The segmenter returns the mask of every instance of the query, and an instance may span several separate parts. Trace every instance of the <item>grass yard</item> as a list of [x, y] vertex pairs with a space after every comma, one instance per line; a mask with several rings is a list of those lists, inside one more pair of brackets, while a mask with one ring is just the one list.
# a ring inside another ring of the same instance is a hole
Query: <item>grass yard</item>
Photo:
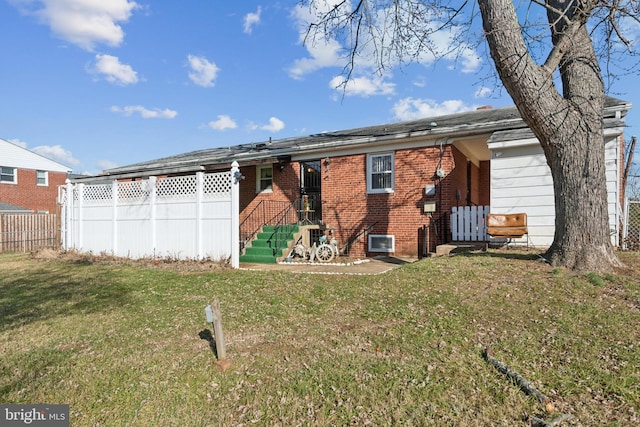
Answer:
[[[208, 269], [85, 258], [41, 258], [23, 254], [0, 254], [0, 403], [69, 403], [72, 426], [396, 425], [535, 426], [535, 417], [550, 421], [567, 414], [560, 426], [623, 426], [640, 424], [640, 253], [619, 253], [629, 268], [614, 275], [577, 275], [545, 265], [531, 252], [493, 251], [427, 259], [375, 276], [294, 274], [276, 271], [236, 271], [213, 265]], [[216, 369], [214, 353], [199, 333], [211, 327], [205, 321], [204, 306], [217, 298], [221, 304], [230, 370]], [[556, 405], [553, 414], [483, 359], [482, 350], [489, 347], [496, 358], [527, 379]]]

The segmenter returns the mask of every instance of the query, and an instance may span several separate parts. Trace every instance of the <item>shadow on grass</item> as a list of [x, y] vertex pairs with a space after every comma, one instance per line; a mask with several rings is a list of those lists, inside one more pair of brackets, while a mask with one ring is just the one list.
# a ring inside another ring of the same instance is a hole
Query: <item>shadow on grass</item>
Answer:
[[536, 261], [535, 260], [543, 261], [544, 252], [529, 250], [520, 252], [516, 251], [498, 250], [482, 251], [484, 250], [461, 250], [459, 251], [452, 251], [451, 253], [457, 256], [474, 257], [481, 257], [498, 258], [514, 260]]
[[80, 313], [102, 312], [132, 301], [128, 299], [129, 290], [118, 273], [112, 270], [91, 268], [73, 263], [57, 269], [45, 268], [18, 273], [15, 277], [0, 277], [0, 331], [27, 325], [34, 322]]
[[210, 347], [217, 360], [218, 358], [216, 343], [215, 339], [212, 333], [209, 329], [205, 329], [205, 330], [200, 331], [198, 335], [201, 339], [208, 341]]
[[[27, 386], [37, 389], [39, 384], [47, 381], [47, 374], [52, 371], [59, 370], [61, 366], [66, 366], [73, 352], [69, 350], [45, 349], [33, 349], [22, 353], [12, 358], [5, 359], [0, 367], [0, 401], [6, 401], [4, 397], [13, 392], [18, 391]], [[12, 403], [24, 403], [15, 401]]]

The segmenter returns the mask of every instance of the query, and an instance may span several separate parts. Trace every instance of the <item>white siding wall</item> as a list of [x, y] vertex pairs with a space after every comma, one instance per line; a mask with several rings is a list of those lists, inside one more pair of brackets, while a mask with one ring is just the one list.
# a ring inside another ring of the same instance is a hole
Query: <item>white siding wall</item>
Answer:
[[[555, 224], [554, 195], [552, 177], [542, 149], [535, 139], [502, 143], [489, 143], [491, 154], [491, 193], [490, 204], [492, 213], [514, 213], [523, 212], [527, 214], [530, 241], [536, 246], [549, 247], [553, 241]], [[612, 232], [612, 243], [617, 244], [617, 233], [619, 214], [618, 204], [619, 196], [618, 186], [619, 168], [619, 138], [609, 138], [605, 148], [605, 154], [610, 228]]]
[[0, 139], [0, 153], [2, 153], [2, 157], [0, 160], [0, 166], [10, 167], [24, 169], [39, 170], [61, 172], [70, 172], [71, 169], [63, 165], [46, 158], [24, 148], [2, 139]]

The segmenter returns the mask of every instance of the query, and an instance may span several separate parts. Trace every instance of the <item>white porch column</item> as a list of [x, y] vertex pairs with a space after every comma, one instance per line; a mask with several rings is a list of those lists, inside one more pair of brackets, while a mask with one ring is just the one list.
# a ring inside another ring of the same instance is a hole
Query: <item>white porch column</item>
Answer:
[[118, 194], [118, 181], [113, 179], [112, 184], [112, 254], [117, 256], [118, 244], [118, 226], [117, 222], [118, 218], [117, 214], [118, 202], [119, 195]]
[[83, 244], [83, 240], [84, 226], [83, 222], [84, 212], [83, 213], [84, 207], [84, 184], [80, 183], [77, 187], [77, 196], [78, 194], [77, 208], [78, 216], [77, 214], [78, 226], [78, 231], [76, 241], [75, 240], [77, 250], [84, 251]]
[[196, 249], [197, 259], [200, 260], [204, 258], [203, 249], [203, 241], [204, 239], [202, 235], [203, 231], [202, 222], [202, 211], [204, 184], [204, 172], [196, 172], [196, 241]]
[[151, 249], [155, 257], [157, 246], [157, 207], [156, 209], [157, 201], [157, 176], [150, 176], [148, 182], [150, 193], [149, 201], [150, 207], [150, 215], [151, 243], [152, 248]]
[[240, 177], [239, 165], [237, 161], [232, 162], [231, 175], [231, 264], [233, 268], [239, 268], [240, 247], [239, 242], [240, 230], [239, 209]]
[[63, 243], [63, 249], [68, 251], [73, 248], [75, 244], [73, 231], [74, 223], [73, 212], [74, 214], [74, 186], [68, 178], [66, 181], [66, 190], [65, 207], [64, 211], [65, 215], [64, 226], [64, 230], [62, 234], [64, 240]]

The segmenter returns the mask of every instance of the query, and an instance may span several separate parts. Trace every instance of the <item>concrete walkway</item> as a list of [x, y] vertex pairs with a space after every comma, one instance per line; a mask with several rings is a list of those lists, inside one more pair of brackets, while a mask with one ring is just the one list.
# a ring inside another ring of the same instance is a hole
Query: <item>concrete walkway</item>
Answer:
[[416, 259], [403, 258], [384, 256], [377, 257], [358, 260], [343, 260], [342, 262], [328, 263], [318, 263], [298, 262], [271, 264], [252, 264], [240, 263], [240, 269], [266, 271], [287, 271], [293, 273], [328, 274], [347, 274], [370, 275], [380, 274], [391, 270], [401, 265], [414, 262]]

